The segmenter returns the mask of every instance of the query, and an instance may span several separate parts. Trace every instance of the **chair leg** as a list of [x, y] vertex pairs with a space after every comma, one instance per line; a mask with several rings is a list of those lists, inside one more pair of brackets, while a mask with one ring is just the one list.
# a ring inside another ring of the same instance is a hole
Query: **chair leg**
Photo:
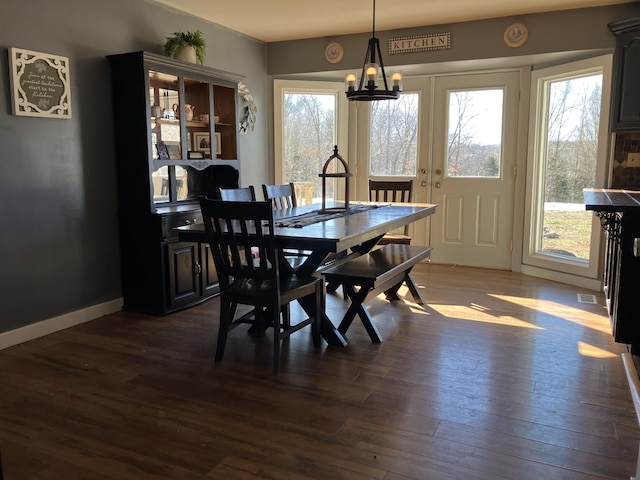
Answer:
[[313, 343], [316, 348], [321, 346], [321, 339], [320, 324], [322, 315], [325, 311], [324, 299], [325, 297], [324, 293], [325, 283], [322, 281], [316, 289], [315, 296], [315, 317], [314, 321], [311, 326], [312, 332]]
[[220, 313], [219, 328], [216, 352], [215, 355], [215, 362], [219, 363], [223, 359], [228, 333], [237, 305], [226, 301], [221, 300], [220, 305]]
[[280, 322], [281, 308], [275, 306], [271, 308], [273, 319], [274, 341], [273, 362], [273, 371], [274, 375], [278, 375], [280, 366], [280, 349], [281, 345], [280, 326]]
[[290, 305], [289, 303], [281, 307], [282, 319], [282, 323], [285, 328], [286, 328], [290, 327], [291, 323], [290, 322]]

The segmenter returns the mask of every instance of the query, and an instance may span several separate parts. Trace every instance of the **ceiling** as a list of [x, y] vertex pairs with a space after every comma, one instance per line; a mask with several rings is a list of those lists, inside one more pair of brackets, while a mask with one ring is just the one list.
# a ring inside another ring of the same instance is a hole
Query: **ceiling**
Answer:
[[[173, 9], [179, 10], [265, 42], [272, 42], [359, 33], [371, 32], [373, 5], [372, 0], [190, 0], [151, 0]], [[380, 31], [414, 27], [445, 24], [542, 12], [630, 3], [630, 0], [402, 0], [377, 0], [376, 5], [376, 30]]]

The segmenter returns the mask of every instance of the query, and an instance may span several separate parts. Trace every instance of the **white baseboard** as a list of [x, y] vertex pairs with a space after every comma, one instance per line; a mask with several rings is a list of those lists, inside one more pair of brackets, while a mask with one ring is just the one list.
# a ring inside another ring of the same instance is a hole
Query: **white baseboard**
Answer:
[[0, 333], [0, 350], [71, 327], [121, 310], [123, 303], [122, 297], [114, 300], [69, 313], [12, 330], [6, 332]]

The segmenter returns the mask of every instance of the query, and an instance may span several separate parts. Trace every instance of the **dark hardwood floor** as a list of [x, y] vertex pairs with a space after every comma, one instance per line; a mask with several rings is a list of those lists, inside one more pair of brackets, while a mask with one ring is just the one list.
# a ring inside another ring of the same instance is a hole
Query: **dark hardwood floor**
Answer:
[[[284, 347], [281, 375], [272, 376], [271, 338], [253, 339], [243, 327], [232, 332], [222, 364], [213, 364], [217, 327], [218, 299], [165, 318], [122, 312], [0, 351], [0, 446], [5, 480], [30, 479], [64, 480], [147, 479], [341, 479], [534, 480], [627, 479], [634, 474], [640, 434], [620, 355], [626, 346], [613, 343], [602, 295], [597, 294], [598, 305], [579, 303], [576, 294], [593, 292], [514, 273], [435, 265], [418, 265], [413, 275], [428, 305], [421, 309], [403, 287], [404, 301], [389, 303], [380, 297], [367, 302], [385, 342], [373, 345], [357, 319], [348, 333], [349, 346], [313, 349], [309, 330], [298, 332]], [[340, 291], [329, 298], [328, 313], [337, 322], [345, 308]]]

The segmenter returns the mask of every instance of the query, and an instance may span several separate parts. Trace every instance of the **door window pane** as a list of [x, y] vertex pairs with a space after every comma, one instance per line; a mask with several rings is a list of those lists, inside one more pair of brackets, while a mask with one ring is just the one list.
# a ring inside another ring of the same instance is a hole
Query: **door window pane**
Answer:
[[371, 102], [370, 159], [370, 176], [416, 176], [417, 166], [417, 152], [419, 125], [418, 113], [419, 93], [403, 93], [398, 100], [386, 100]]
[[503, 101], [504, 91], [500, 89], [487, 89], [483, 90], [451, 91], [448, 95], [448, 140], [446, 175], [450, 177], [483, 177], [500, 178], [503, 120]]
[[[306, 204], [314, 198], [321, 198], [322, 181], [319, 175], [326, 160], [332, 155], [334, 146], [336, 142], [336, 108], [337, 100], [335, 94], [284, 93], [283, 125], [283, 179], [285, 183], [294, 182], [299, 193], [297, 196], [300, 204]], [[327, 199], [334, 198], [335, 183], [327, 180]]]

